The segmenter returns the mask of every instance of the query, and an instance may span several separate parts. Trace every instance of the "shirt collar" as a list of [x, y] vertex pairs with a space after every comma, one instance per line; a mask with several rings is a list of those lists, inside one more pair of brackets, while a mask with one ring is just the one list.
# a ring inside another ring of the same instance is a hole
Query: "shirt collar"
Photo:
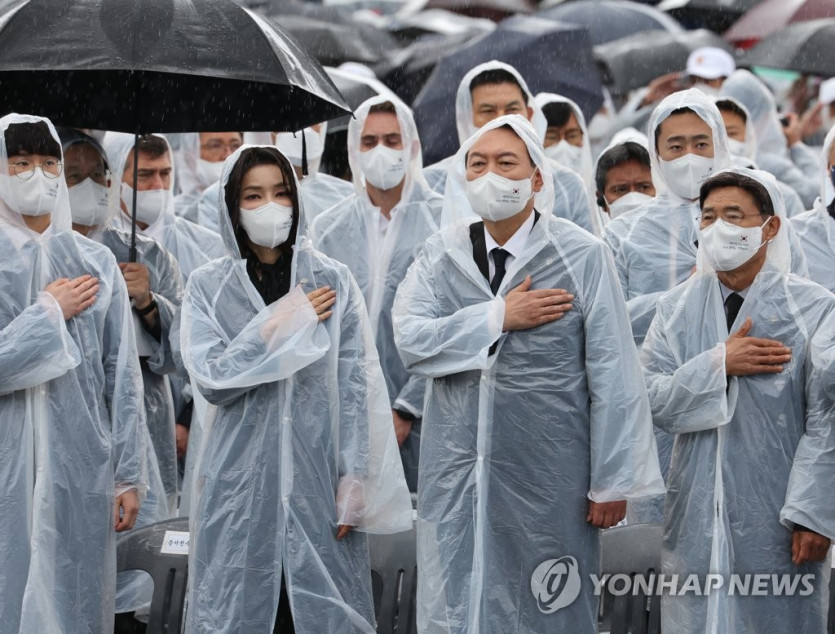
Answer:
[[729, 288], [719, 281], [720, 288], [722, 295], [723, 303], [727, 300], [728, 296], [733, 293], [738, 293], [744, 300], [750, 288], [750, 286], [740, 291], [735, 291]]
[[534, 225], [535, 212], [532, 210], [529, 216], [519, 228], [504, 245], [499, 245], [490, 234], [484, 226], [484, 230], [486, 250], [488, 254], [495, 248], [501, 248], [508, 252], [512, 257], [516, 258], [520, 257], [524, 250], [530, 233]]

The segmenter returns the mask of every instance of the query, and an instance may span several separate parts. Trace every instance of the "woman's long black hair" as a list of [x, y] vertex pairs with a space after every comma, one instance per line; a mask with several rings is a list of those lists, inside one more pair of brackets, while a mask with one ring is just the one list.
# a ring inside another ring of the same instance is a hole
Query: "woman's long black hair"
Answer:
[[299, 199], [294, 172], [291, 164], [276, 148], [268, 147], [254, 147], [243, 150], [230, 174], [225, 189], [225, 200], [233, 230], [241, 256], [245, 259], [249, 256], [250, 250], [247, 240], [247, 234], [239, 222], [239, 214], [241, 185], [244, 177], [249, 170], [260, 165], [276, 165], [281, 171], [284, 181], [288, 187], [289, 195], [294, 209], [293, 222], [287, 241], [278, 247], [283, 253], [288, 253], [295, 242], [299, 223]]

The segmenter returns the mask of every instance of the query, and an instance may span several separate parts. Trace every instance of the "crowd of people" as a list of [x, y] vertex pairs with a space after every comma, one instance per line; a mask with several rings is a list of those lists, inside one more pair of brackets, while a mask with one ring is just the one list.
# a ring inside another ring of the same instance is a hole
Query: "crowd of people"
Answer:
[[[0, 621], [3, 631], [35, 633], [130, 631], [147, 616], [152, 581], [138, 572], [116, 572], [116, 545], [130, 530], [181, 515], [191, 518], [186, 632], [375, 632], [368, 535], [409, 531], [417, 521], [417, 627], [421, 633], [597, 632], [601, 532], [623, 524], [663, 524], [662, 572], [678, 579], [661, 599], [664, 632], [825, 632], [835, 499], [835, 128], [815, 148], [799, 139], [796, 120], [783, 124], [771, 89], [718, 48], [695, 51], [683, 80], [653, 84], [613, 113], [611, 102], [587, 125], [580, 107], [557, 93], [532, 94], [519, 71], [497, 60], [474, 67], [458, 86], [455, 112], [460, 148], [453, 156], [426, 167], [412, 110], [391, 94], [370, 98], [357, 108], [346, 132], [351, 182], [320, 171], [328, 122], [302, 130], [140, 135], [62, 128], [41, 117], [13, 113], [0, 119], [0, 352], [0, 563]], [[762, 574], [803, 578], [805, 592], [728, 593], [731, 577]], [[682, 592], [687, 574], [725, 580], [709, 593]], [[820, 103], [835, 105], [835, 84], [823, 84]]]

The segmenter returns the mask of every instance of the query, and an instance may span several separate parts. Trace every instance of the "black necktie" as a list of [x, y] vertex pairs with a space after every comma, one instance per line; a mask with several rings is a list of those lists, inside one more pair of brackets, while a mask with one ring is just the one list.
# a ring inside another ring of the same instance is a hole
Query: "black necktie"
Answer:
[[499, 247], [497, 247], [491, 250], [495, 267], [493, 278], [489, 284], [494, 295], [496, 295], [502, 281], [506, 272], [505, 263], [510, 254], [509, 252]]
[[741, 308], [744, 301], [744, 298], [736, 292], [732, 292], [726, 299], [724, 304], [725, 306], [726, 317], [728, 332], [731, 333], [731, 328]]

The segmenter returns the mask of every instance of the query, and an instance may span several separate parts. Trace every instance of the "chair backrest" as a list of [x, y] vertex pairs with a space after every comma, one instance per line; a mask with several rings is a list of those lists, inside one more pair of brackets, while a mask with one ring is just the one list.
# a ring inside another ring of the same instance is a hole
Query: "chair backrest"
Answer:
[[[605, 585], [600, 604], [601, 631], [608, 627], [611, 634], [660, 634], [660, 597], [651, 592], [645, 592], [644, 588], [651, 588], [652, 575], [661, 574], [661, 548], [663, 536], [663, 526], [656, 524], [637, 524], [606, 530], [601, 533], [601, 573], [611, 575]], [[622, 575], [629, 576], [629, 592], [623, 594], [624, 582]], [[640, 578], [644, 583], [635, 583], [636, 578]]]
[[166, 541], [166, 533], [189, 533], [188, 518], [176, 518], [160, 522], [132, 531], [121, 540], [117, 550], [117, 570], [143, 570], [153, 578], [154, 587], [146, 633], [151, 634], [180, 634], [185, 601], [188, 570], [187, 545], [184, 550], [181, 542], [173, 546], [166, 542], [173, 541], [171, 534]]
[[417, 634], [416, 621], [417, 562], [416, 557], [416, 532], [414, 526], [411, 531], [390, 535], [369, 535], [369, 541], [375, 609], [378, 634]]

